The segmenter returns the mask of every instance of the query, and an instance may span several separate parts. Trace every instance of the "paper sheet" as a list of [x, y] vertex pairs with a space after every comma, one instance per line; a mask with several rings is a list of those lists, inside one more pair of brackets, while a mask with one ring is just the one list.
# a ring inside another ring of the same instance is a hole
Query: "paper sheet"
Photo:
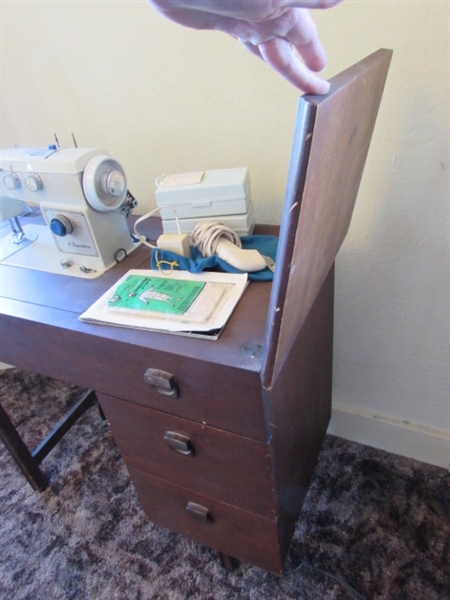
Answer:
[[213, 272], [205, 272], [194, 274], [184, 271], [174, 271], [168, 275], [161, 274], [158, 270], [131, 270], [125, 275], [80, 316], [80, 320], [92, 323], [176, 333], [199, 332], [209, 332], [219, 330], [225, 325], [244, 292], [248, 282], [246, 274], [237, 274]]

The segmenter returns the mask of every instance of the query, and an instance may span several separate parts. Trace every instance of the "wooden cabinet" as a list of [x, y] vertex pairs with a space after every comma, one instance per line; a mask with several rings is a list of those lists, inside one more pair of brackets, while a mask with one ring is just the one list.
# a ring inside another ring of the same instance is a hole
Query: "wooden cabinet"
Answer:
[[[202, 418], [208, 411], [199, 414], [198, 399], [202, 392], [204, 360], [197, 363], [198, 375], [191, 373], [191, 383], [185, 391], [176, 367], [172, 375], [179, 386], [179, 397], [164, 397], [164, 412], [159, 403], [155, 409], [155, 397], [161, 394], [149, 387], [145, 395], [138, 385], [135, 401], [131, 386], [125, 399], [99, 393], [98, 397], [122, 456], [125, 460], [142, 505], [151, 520], [228, 555], [275, 572], [281, 572], [292, 534], [330, 417], [331, 397], [334, 269], [332, 268], [296, 340], [275, 386], [269, 390], [263, 389], [259, 374], [236, 370], [232, 381], [222, 386], [215, 398], [215, 384], [225, 379], [220, 364], [211, 369], [210, 400], [213, 408], [217, 401], [229, 411], [221, 424], [219, 414], [212, 425]], [[253, 410], [255, 423], [264, 423], [264, 431], [244, 422], [236, 428], [235, 419], [244, 404]], [[162, 356], [154, 366], [165, 371], [168, 365]], [[183, 360], [179, 358], [181, 373]]]
[[[149, 386], [145, 394], [139, 385], [134, 399], [134, 386], [129, 387], [125, 399], [98, 393], [98, 397], [122, 456], [126, 463], [143, 507], [151, 520], [238, 559], [255, 564], [275, 572], [281, 572], [295, 525], [330, 417], [331, 396], [334, 268], [332, 267], [273, 387], [265, 390], [261, 384], [260, 374], [236, 369], [233, 380], [223, 384], [231, 371], [216, 364], [205, 366], [212, 376], [209, 386], [211, 409], [199, 410], [198, 399], [203, 393], [205, 360], [198, 362], [185, 391], [183, 383], [183, 358], [179, 357], [179, 369], [175, 368], [172, 374], [179, 387], [179, 397], [163, 397], [163, 406], [154, 398], [162, 395]], [[255, 422], [264, 425], [258, 428], [250, 422], [235, 426], [236, 415], [242, 414], [242, 406], [251, 407]], [[226, 410], [224, 420], [220, 422], [221, 410], [213, 419], [213, 426], [205, 416], [212, 412], [217, 403]], [[169, 365], [162, 356], [156, 355], [157, 361], [151, 366], [165, 371]], [[189, 509], [192, 503], [201, 507], [203, 515]], [[223, 383], [215, 394], [217, 381]], [[139, 380], [145, 380], [143, 368]]]

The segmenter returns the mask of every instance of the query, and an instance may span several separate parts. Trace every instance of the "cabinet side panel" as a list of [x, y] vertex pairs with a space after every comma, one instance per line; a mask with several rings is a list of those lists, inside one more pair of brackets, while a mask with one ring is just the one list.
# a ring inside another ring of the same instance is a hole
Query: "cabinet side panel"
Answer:
[[279, 533], [283, 559], [287, 553], [295, 527], [320, 450], [328, 425], [331, 414], [333, 328], [334, 274], [333, 265], [285, 362], [271, 390], [265, 391], [272, 437], [272, 455], [277, 507], [279, 520]]

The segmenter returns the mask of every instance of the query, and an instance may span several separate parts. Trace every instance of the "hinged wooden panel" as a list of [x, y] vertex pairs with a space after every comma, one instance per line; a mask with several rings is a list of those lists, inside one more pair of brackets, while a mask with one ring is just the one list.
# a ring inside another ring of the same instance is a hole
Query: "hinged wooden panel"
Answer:
[[391, 50], [379, 50], [331, 80], [331, 91], [325, 96], [304, 96], [300, 98], [280, 235], [279, 253], [271, 298], [266, 339], [267, 352], [262, 373], [263, 386], [269, 390], [281, 368], [333, 263], [348, 230], [373, 131], [392, 54]]

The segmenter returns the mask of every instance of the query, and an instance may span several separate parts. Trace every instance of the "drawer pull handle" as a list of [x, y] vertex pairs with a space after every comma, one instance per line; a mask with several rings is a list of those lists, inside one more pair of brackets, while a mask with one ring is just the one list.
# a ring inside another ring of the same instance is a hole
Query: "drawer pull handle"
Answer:
[[213, 519], [211, 514], [208, 508], [193, 502], [188, 502], [186, 509], [187, 513], [193, 518], [206, 523], [212, 523]]
[[173, 375], [167, 372], [158, 369], [148, 368], [144, 375], [144, 381], [158, 392], [163, 395], [169, 396], [177, 399], [179, 395], [179, 390]]
[[194, 448], [189, 438], [186, 436], [177, 432], [167, 431], [164, 436], [164, 440], [171, 449], [180, 454], [187, 456], [194, 456], [195, 452]]

